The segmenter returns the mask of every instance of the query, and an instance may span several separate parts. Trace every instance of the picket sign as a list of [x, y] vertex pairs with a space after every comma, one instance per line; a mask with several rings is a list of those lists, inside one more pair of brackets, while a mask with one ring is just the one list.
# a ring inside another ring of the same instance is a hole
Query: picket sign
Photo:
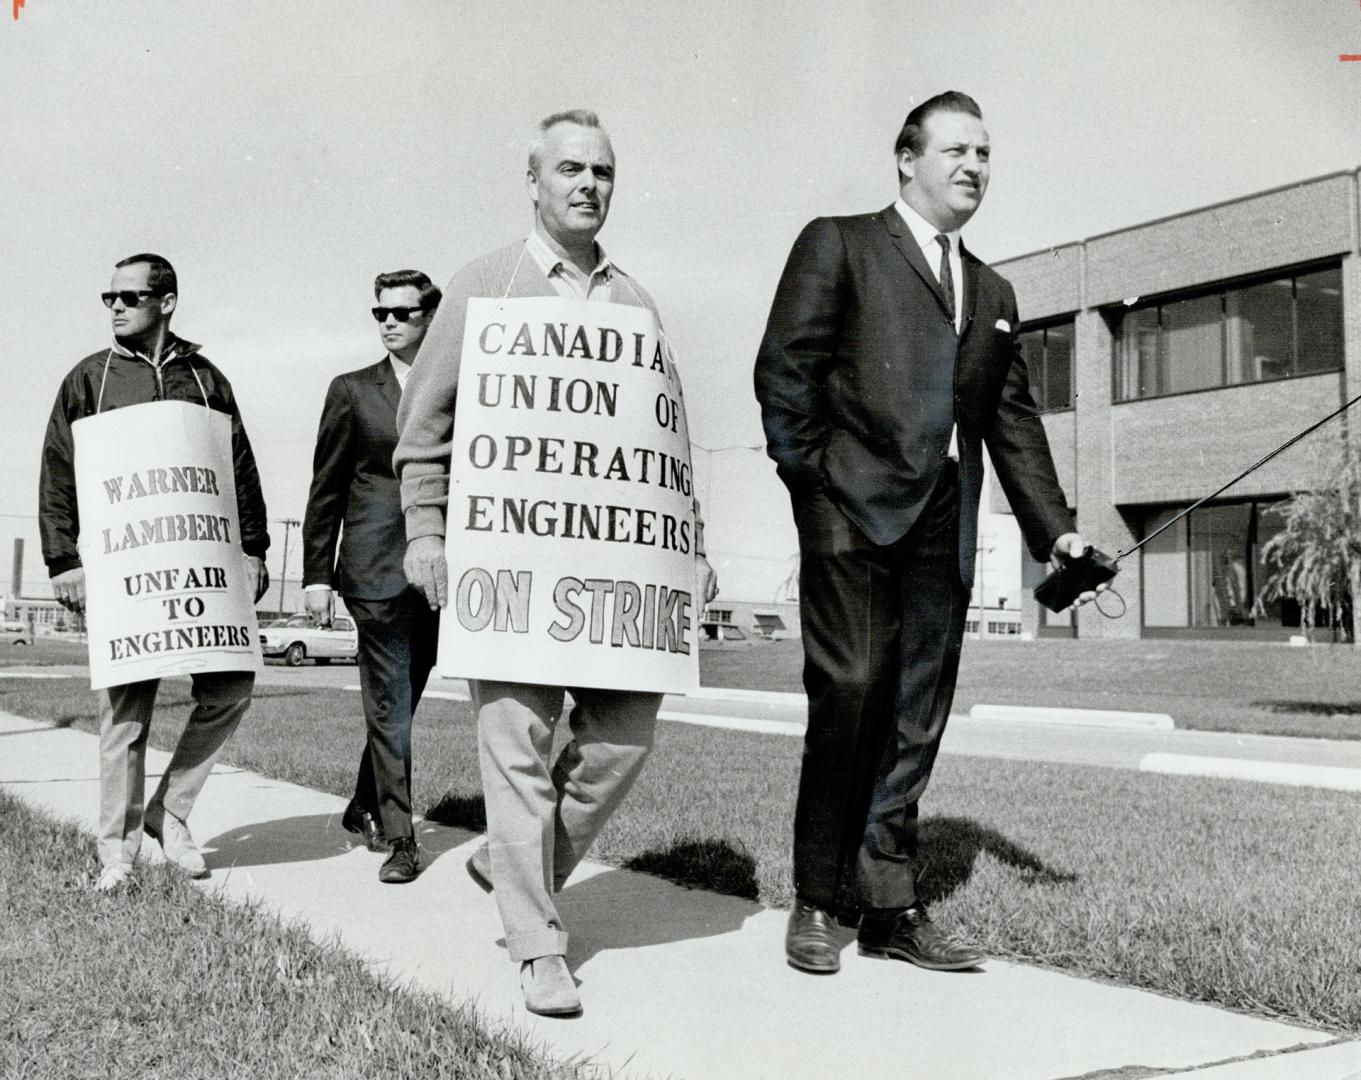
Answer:
[[86, 619], [93, 690], [166, 676], [209, 671], [260, 671], [262, 662], [254, 604], [255, 581], [241, 547], [229, 417], [193, 402], [159, 401], [123, 407], [79, 419], [72, 424], [76, 488], [80, 521], [79, 550], [86, 580]]
[[450, 600], [440, 624], [438, 670], [446, 676], [596, 688], [683, 693], [698, 685], [698, 625], [702, 598], [697, 598], [693, 480], [684, 407], [678, 377], [651, 310], [621, 304], [548, 297], [469, 300], [457, 393], [446, 531]]

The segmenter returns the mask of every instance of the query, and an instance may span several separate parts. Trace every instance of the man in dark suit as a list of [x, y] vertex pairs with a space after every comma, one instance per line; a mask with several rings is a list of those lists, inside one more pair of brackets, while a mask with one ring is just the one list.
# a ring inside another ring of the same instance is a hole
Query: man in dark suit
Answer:
[[793, 907], [785, 946], [789, 964], [807, 972], [834, 973], [841, 963], [832, 917], [859, 918], [859, 952], [940, 969], [973, 968], [983, 956], [933, 925], [916, 890], [918, 802], [926, 786], [951, 705], [973, 575], [984, 442], [1033, 555], [1055, 561], [1081, 553], [1017, 346], [1015, 297], [1010, 285], [961, 246], [959, 232], [983, 199], [989, 176], [989, 142], [975, 101], [951, 91], [922, 103], [909, 114], [895, 146], [901, 198], [880, 213], [813, 220], [797, 238], [777, 290], [756, 365], [755, 382], [770, 453], [791, 496], [801, 546], [800, 597], [809, 716], [795, 819]]
[[362, 836], [371, 851], [391, 850], [379, 871], [379, 880], [395, 884], [413, 880], [420, 871], [420, 856], [413, 829], [411, 805], [411, 721], [436, 656], [438, 615], [409, 584], [403, 571], [404, 521], [392, 459], [397, 439], [396, 418], [402, 387], [442, 294], [424, 273], [408, 270], [377, 275], [373, 311], [387, 355], [376, 364], [335, 377], [329, 387], [319, 427], [314, 458], [314, 471], [303, 530], [306, 609], [322, 625], [330, 624], [337, 589], [358, 628], [360, 677], [367, 732], [355, 792], [341, 819], [344, 828]]

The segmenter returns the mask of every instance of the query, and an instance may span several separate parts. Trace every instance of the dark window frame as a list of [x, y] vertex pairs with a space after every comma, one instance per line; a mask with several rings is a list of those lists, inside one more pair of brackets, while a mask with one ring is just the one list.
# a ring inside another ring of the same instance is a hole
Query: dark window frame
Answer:
[[[1111, 305], [1103, 309], [1111, 328], [1111, 402], [1120, 405], [1209, 391], [1230, 389], [1322, 375], [1333, 375], [1345, 368], [1345, 355], [1341, 356], [1336, 367], [1300, 372], [1300, 352], [1299, 277], [1331, 270], [1342, 272], [1342, 259], [1333, 257], [1224, 280], [1206, 285], [1154, 295], [1128, 307]], [[1228, 378], [1229, 353], [1227, 301], [1228, 293], [1287, 280], [1291, 285], [1290, 352], [1290, 373], [1257, 380], [1229, 383]], [[1220, 317], [1220, 375], [1218, 384], [1181, 390], [1162, 389], [1169, 362], [1163, 309], [1179, 303], [1213, 297], [1219, 297]], [[1156, 310], [1155, 380], [1159, 388], [1152, 392], [1123, 397], [1121, 392], [1125, 318], [1134, 313]]]
[[1017, 330], [1018, 349], [1022, 335], [1037, 332], [1043, 333], [1042, 344], [1045, 368], [1043, 375], [1043, 385], [1046, 393], [1048, 389], [1049, 365], [1048, 331], [1065, 326], [1069, 331], [1069, 369], [1067, 403], [1062, 406], [1054, 407], [1047, 405], [1047, 395], [1035, 395], [1036, 382], [1033, 372], [1029, 372], [1032, 395], [1036, 400], [1038, 411], [1042, 414], [1056, 414], [1075, 411], [1076, 393], [1076, 312], [1065, 315], [1045, 318], [1022, 323]]

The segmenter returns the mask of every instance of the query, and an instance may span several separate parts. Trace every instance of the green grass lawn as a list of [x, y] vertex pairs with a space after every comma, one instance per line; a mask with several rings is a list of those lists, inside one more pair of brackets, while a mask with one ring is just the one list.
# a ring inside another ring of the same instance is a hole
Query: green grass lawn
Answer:
[[[945, 756], [938, 766], [923, 810], [924, 889], [943, 919], [961, 927], [991, 953], [1352, 1034], [1361, 1034], [1361, 913], [1356, 906], [1356, 854], [1361, 848], [1361, 796], [1098, 768]], [[593, 851], [593, 858], [779, 906], [790, 903], [790, 835], [800, 740], [663, 723], [651, 763]], [[226, 753], [234, 764], [347, 796], [361, 747], [363, 725], [357, 694], [265, 686]], [[463, 704], [430, 700], [419, 711], [414, 732], [416, 808], [440, 821], [482, 827], [471, 710]], [[26, 686], [0, 676], [0, 710], [93, 729], [94, 697], [80, 687]], [[187, 683], [166, 684], [151, 741], [166, 748], [187, 712]]]
[[[1175, 640], [1106, 641], [1049, 639], [1003, 642], [965, 640], [954, 711], [964, 713], [978, 703], [1147, 711], [1172, 715], [1178, 728], [1349, 739], [1361, 739], [1361, 651], [1347, 646], [1291, 647], [1274, 643]], [[703, 685], [786, 691], [802, 689], [802, 650], [798, 640], [786, 640], [739, 648], [702, 650], [701, 664]]]
[[487, 1079], [570, 1077], [578, 1073], [550, 1063], [511, 1036], [488, 1034], [470, 1008], [454, 1009], [431, 995], [391, 987], [337, 948], [317, 945], [303, 930], [283, 927], [274, 917], [207, 896], [164, 867], [142, 865], [127, 889], [103, 896], [88, 889], [96, 865], [91, 840], [71, 826], [54, 824], [0, 791], [0, 1037], [0, 1075], [28, 1080], [236, 1080], [243, 1077], [345, 1080], [374, 1077]]
[[88, 661], [88, 649], [84, 643], [61, 639], [39, 638], [31, 645], [0, 645], [0, 669], [8, 667], [66, 665], [86, 665]]

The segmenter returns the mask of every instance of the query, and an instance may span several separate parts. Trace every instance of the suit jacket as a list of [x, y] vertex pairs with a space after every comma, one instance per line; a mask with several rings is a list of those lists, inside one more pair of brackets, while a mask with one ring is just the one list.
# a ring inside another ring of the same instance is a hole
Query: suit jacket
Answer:
[[343, 596], [371, 600], [395, 597], [409, 585], [402, 568], [405, 542], [399, 487], [391, 463], [397, 439], [396, 418], [401, 389], [387, 357], [373, 365], [337, 376], [329, 386], [321, 417], [314, 456], [313, 476], [303, 528], [304, 584], [329, 584]]
[[985, 444], [1033, 556], [1045, 560], [1055, 538], [1071, 529], [1071, 519], [1029, 387], [1026, 366], [1017, 343], [1017, 303], [1010, 283], [961, 247], [965, 305], [957, 334], [936, 278], [898, 211], [891, 205], [880, 213], [813, 220], [796, 240], [777, 290], [756, 364], [755, 381], [770, 453], [796, 504], [810, 492], [824, 491], [876, 545], [892, 544], [912, 527], [934, 488], [946, 458], [952, 425], [957, 425], [961, 475], [960, 574], [967, 586], [972, 583]]

